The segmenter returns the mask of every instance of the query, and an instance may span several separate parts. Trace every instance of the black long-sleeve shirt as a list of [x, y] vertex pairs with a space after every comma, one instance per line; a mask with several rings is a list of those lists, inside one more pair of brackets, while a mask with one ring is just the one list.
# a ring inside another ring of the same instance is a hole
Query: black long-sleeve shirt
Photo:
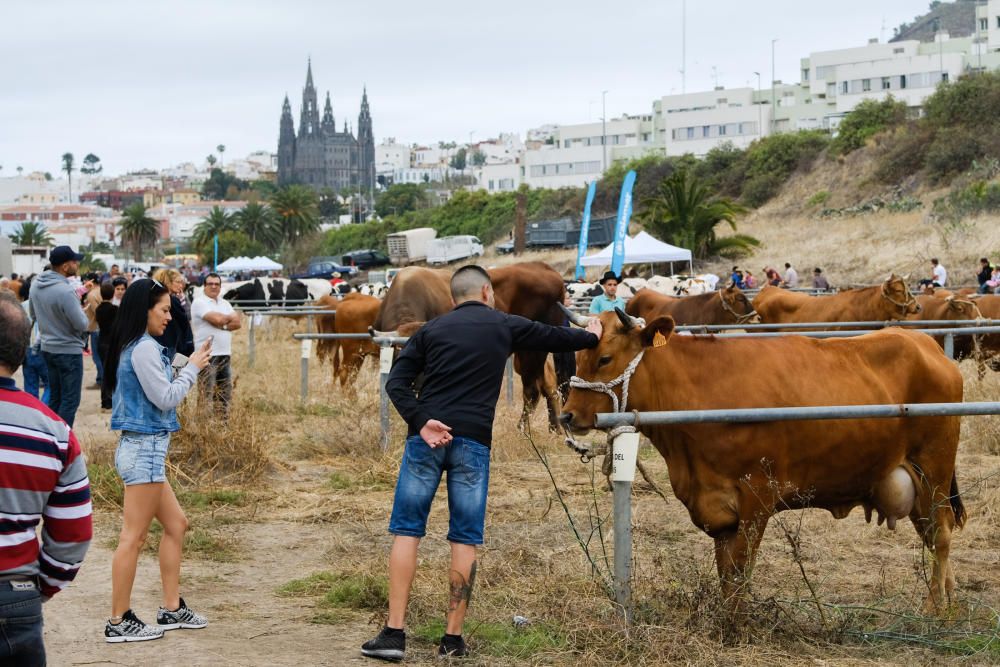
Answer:
[[172, 319], [167, 325], [162, 335], [154, 338], [159, 343], [172, 352], [177, 352], [189, 357], [195, 350], [193, 340], [193, 332], [189, 319], [180, 300], [171, 293], [170, 298], [171, 307], [170, 311]]
[[[453, 436], [468, 437], [487, 446], [491, 446], [493, 421], [506, 361], [512, 352], [532, 350], [556, 352], [571, 351], [595, 347], [598, 343], [598, 337], [587, 331], [547, 325], [497, 311], [479, 302], [467, 301], [448, 313], [430, 321], [411, 337], [394, 364], [387, 383], [387, 394], [408, 425], [409, 435], [417, 435], [428, 419], [436, 419], [451, 427]], [[418, 396], [413, 383], [422, 372], [424, 377]]]

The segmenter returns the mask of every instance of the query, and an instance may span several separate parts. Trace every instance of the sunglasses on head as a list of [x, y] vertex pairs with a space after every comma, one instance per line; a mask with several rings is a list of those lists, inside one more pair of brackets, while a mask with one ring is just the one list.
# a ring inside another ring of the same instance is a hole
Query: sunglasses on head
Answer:
[[153, 278], [150, 278], [152, 284], [151, 285], [150, 289], [152, 290], [152, 289], [154, 285], [162, 289], [165, 289], [164, 285], [160, 283], [160, 282]]

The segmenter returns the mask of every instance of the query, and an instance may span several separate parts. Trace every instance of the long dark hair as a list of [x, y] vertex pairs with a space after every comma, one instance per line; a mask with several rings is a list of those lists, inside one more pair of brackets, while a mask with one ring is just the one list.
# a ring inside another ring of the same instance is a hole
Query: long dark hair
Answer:
[[122, 298], [110, 339], [108, 358], [104, 360], [103, 388], [109, 393], [113, 393], [117, 383], [117, 372], [121, 353], [123, 349], [140, 338], [146, 333], [148, 324], [148, 313], [162, 296], [167, 293], [167, 289], [155, 280], [147, 279], [134, 280], [127, 289]]

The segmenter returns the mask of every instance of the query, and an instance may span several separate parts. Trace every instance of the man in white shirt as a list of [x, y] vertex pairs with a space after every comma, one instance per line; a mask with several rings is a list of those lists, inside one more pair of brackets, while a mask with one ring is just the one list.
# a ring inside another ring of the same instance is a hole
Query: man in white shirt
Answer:
[[232, 376], [231, 369], [232, 331], [241, 328], [241, 317], [225, 299], [221, 298], [221, 279], [218, 274], [209, 273], [204, 280], [204, 294], [193, 301], [191, 305], [191, 320], [196, 350], [200, 347], [208, 337], [213, 337], [210, 363], [199, 373], [199, 404], [207, 405], [210, 390], [213, 406], [221, 405], [223, 418], [227, 418], [232, 394]]
[[937, 258], [931, 258], [932, 270], [932, 277], [934, 285], [942, 288], [946, 286], [947, 276], [947, 271], [939, 262]]
[[794, 288], [798, 287], [798, 278], [797, 271], [793, 268], [791, 264], [786, 262], [785, 265], [784, 287], [789, 288]]

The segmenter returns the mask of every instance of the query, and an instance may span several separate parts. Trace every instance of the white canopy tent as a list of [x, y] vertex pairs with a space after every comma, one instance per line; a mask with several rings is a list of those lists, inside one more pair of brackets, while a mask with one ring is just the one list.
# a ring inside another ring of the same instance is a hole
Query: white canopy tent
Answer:
[[[656, 239], [644, 231], [641, 231], [633, 237], [626, 236], [624, 243], [624, 264], [653, 263], [691, 262], [692, 254], [690, 250], [676, 247]], [[612, 263], [613, 243], [597, 253], [583, 258], [581, 262], [583, 266], [608, 266]]]
[[243, 256], [239, 257], [231, 257], [218, 265], [216, 270], [227, 271], [277, 271], [284, 267], [280, 264], [262, 256], [251, 258]]
[[250, 270], [269, 271], [277, 271], [283, 269], [283, 265], [263, 256], [257, 256], [251, 260], [252, 266]]
[[227, 259], [223, 262], [217, 265], [217, 270], [226, 271], [235, 271], [246, 270], [251, 258], [246, 257], [232, 257]]

